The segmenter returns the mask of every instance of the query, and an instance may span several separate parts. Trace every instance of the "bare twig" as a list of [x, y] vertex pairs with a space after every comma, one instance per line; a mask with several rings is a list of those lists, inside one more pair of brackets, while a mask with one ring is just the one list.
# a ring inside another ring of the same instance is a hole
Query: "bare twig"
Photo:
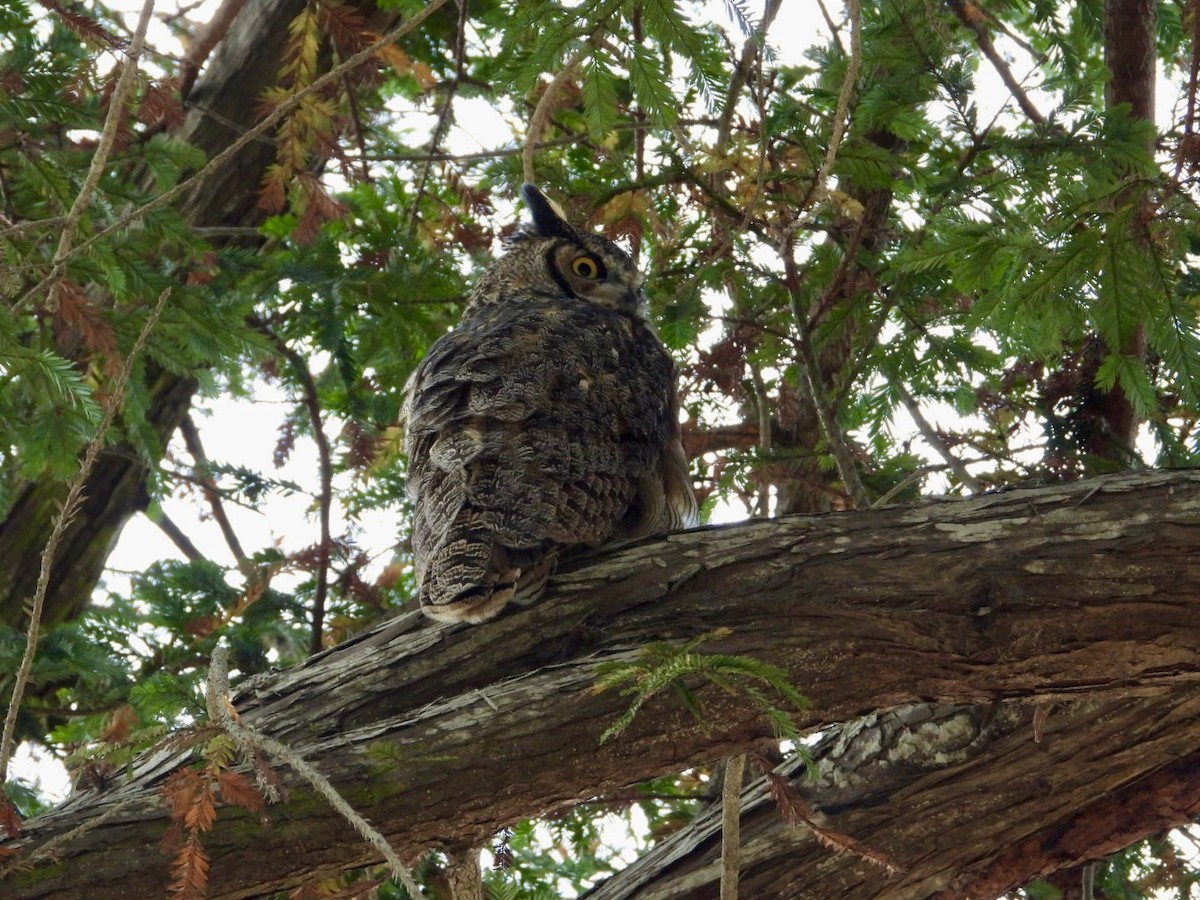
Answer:
[[963, 461], [956, 456], [942, 437], [924, 415], [915, 399], [902, 383], [896, 381], [895, 386], [906, 409], [924, 438], [943, 459], [958, 478], [973, 493], [979, 493], [985, 489], [983, 484], [968, 471]]
[[[84, 820], [76, 827], [49, 839], [44, 843], [31, 849], [28, 853], [23, 853], [12, 860], [11, 865], [18, 865], [26, 866], [44, 859], [54, 858], [60, 849], [68, 845], [78, 838], [111, 820], [131, 806], [135, 797], [127, 797], [108, 806], [95, 816]], [[5, 869], [0, 866], [0, 874], [5, 874]]]
[[823, 0], [818, 0], [818, 5], [821, 11], [823, 17], [830, 31], [831, 37], [840, 54], [845, 53], [845, 49], [841, 39], [841, 30], [831, 15]]
[[[850, 19], [850, 53], [834, 116], [829, 143], [824, 157], [814, 180], [814, 196], [820, 203], [829, 195], [826, 186], [845, 132], [850, 104], [861, 63], [861, 41], [862, 19], [860, 0], [846, 0]], [[804, 216], [798, 215], [792, 225], [793, 229], [801, 227]]]
[[782, 0], [766, 0], [762, 19], [752, 35], [747, 38], [731, 78], [727, 94], [727, 100], [719, 121], [716, 143], [717, 152], [727, 144], [732, 130], [732, 121], [741, 92], [747, 83], [755, 62], [763, 52], [767, 32], [774, 20], [782, 4]]
[[1080, 895], [1083, 900], [1094, 900], [1095, 895], [1094, 891], [1095, 883], [1095, 878], [1097, 866], [1097, 862], [1089, 862], [1082, 867], [1081, 874], [1081, 891]]
[[[455, 45], [455, 78], [446, 86], [445, 95], [427, 149], [431, 155], [437, 151], [448, 132], [452, 116], [454, 100], [465, 76], [465, 53], [469, 0], [457, 0], [459, 8]], [[422, 166], [415, 183], [407, 230], [410, 239], [415, 233], [419, 219], [421, 202], [432, 170], [434, 160], [430, 158]]]
[[[431, 153], [390, 153], [368, 154], [360, 157], [369, 161], [384, 161], [422, 163], [439, 161], [461, 163], [523, 155], [526, 151], [526, 143], [519, 146], [506, 147], [463, 153], [435, 152]], [[588, 135], [581, 133], [575, 133], [563, 137], [534, 143], [534, 151], [588, 142]], [[634, 121], [614, 124], [613, 132], [638, 132], [650, 129], [653, 125], [647, 122]], [[684, 126], [713, 126], [716, 120], [705, 117], [686, 119], [679, 119], [676, 124]], [[8, 233], [0, 230], [0, 237]], [[26, 228], [24, 224], [14, 228]], [[351, 155], [347, 154], [347, 158], [354, 159]]]
[[[295, 109], [311, 94], [316, 92], [372, 57], [381, 49], [391, 44], [421, 24], [450, 0], [431, 0], [422, 10], [362, 50], [354, 54], [308, 85], [290, 96], [254, 127], [244, 133], [224, 150], [214, 156], [191, 177], [127, 214], [81, 243], [62, 259], [62, 263], [153, 211], [171, 202], [183, 194], [195, 188], [238, 153], [245, 145], [259, 138]], [[14, 311], [22, 308], [35, 296], [46, 288], [49, 282], [47, 277], [33, 286], [13, 304]]]
[[1013, 74], [1011, 68], [996, 49], [991, 39], [985, 18], [978, 8], [961, 0], [950, 0], [949, 6], [963, 24], [975, 34], [977, 43], [981, 51], [989, 60], [1027, 117], [1036, 124], [1045, 123], [1045, 117], [1036, 107], [1023, 87]]
[[191, 229], [192, 233], [198, 237], [208, 239], [231, 238], [246, 238], [264, 241], [269, 240], [263, 234], [258, 227], [246, 226], [196, 226]]
[[74, 517], [83, 499], [83, 488], [103, 445], [106, 434], [122, 403], [125, 389], [135, 362], [158, 319], [171, 293], [169, 288], [162, 292], [146, 320], [114, 382], [95, 434], [86, 449], [78, 471], [72, 480], [41, 556], [39, 576], [29, 610], [29, 621], [24, 654], [17, 672], [0, 743], [0, 784], [7, 778], [8, 766], [12, 755], [16, 722], [36, 651], [40, 623], [54, 557], [68, 525]]
[[328, 576], [331, 539], [331, 517], [333, 469], [331, 448], [323, 427], [323, 418], [316, 383], [304, 357], [292, 348], [263, 322], [255, 322], [256, 326], [289, 362], [301, 384], [303, 400], [309, 416], [318, 453], [321, 487], [318, 496], [319, 538], [317, 570], [312, 612], [310, 651], [315, 654], [322, 649], [323, 624], [328, 590]]
[[727, 759], [725, 765], [724, 780], [722, 788], [722, 836], [720, 900], [738, 900], [738, 879], [740, 867], [740, 826], [742, 785], [747, 756], [742, 754]]
[[186, 415], [180, 423], [180, 431], [188, 451], [192, 457], [197, 480], [226, 543], [233, 555], [239, 570], [249, 576], [252, 567], [225, 511], [221, 496], [212, 477], [211, 468], [196, 426], [190, 415]]
[[160, 509], [152, 514], [147, 511], [147, 517], [160, 528], [163, 532], [189, 561], [195, 562], [205, 560], [203, 555], [187, 535], [166, 513]]
[[[760, 367], [755, 363], [750, 363], [750, 369], [758, 417], [758, 448], [762, 454], [762, 460], [765, 464], [772, 450], [772, 434], [770, 412], [767, 394]], [[769, 477], [762, 474], [759, 478], [759, 492], [756, 515], [765, 519], [770, 513], [770, 495], [771, 483]]]
[[344, 73], [341, 80], [349, 111], [349, 121], [355, 144], [358, 149], [359, 176], [365, 184], [372, 181], [370, 170], [366, 157], [366, 140], [364, 132], [362, 118], [355, 92], [348, 76]]
[[324, 776], [292, 749], [276, 739], [257, 732], [234, 720], [229, 695], [227, 649], [219, 643], [213, 653], [209, 674], [206, 700], [209, 714], [214, 723], [228, 734], [251, 756], [250, 749], [260, 750], [286, 763], [303, 778], [372, 846], [384, 857], [393, 875], [404, 885], [413, 899], [424, 896], [411, 873], [382, 835], [345, 800]]
[[795, 308], [799, 305], [793, 300], [793, 314], [801, 314], [796, 320], [801, 339], [801, 359], [804, 378], [826, 442], [835, 460], [841, 480], [855, 508], [860, 509], [870, 508], [870, 501], [859, 474], [843, 429], [824, 392], [822, 376], [811, 333], [799, 310]]
[[801, 281], [796, 264], [793, 232], [787, 231], [783, 234], [782, 245], [779, 252], [784, 265], [784, 285], [788, 291], [790, 308], [797, 335], [796, 343], [800, 359], [803, 385], [807, 388], [808, 398], [817, 415], [823, 438], [835, 461], [843, 485], [855, 509], [865, 509], [870, 507], [869, 498], [861, 480], [847, 439], [830, 398], [825, 389], [824, 378], [813, 339], [809, 313], [801, 305]]
[[63, 223], [51, 270], [44, 283], [50, 291], [50, 304], [52, 308], [57, 306], [56, 285], [65, 272], [67, 258], [81, 219], [104, 172], [104, 168], [111, 153], [124, 115], [126, 103], [136, 79], [138, 60], [144, 45], [146, 32], [154, 6], [154, 0], [144, 0], [132, 42], [126, 54], [126, 60], [109, 101], [109, 109], [85, 179]]
[[1184, 94], [1186, 99], [1185, 111], [1183, 121], [1183, 134], [1176, 152], [1176, 164], [1174, 170], [1174, 178], [1177, 182], [1181, 175], [1185, 160], [1194, 164], [1197, 94], [1200, 87], [1200, 15], [1193, 0], [1191, 7], [1190, 23], [1191, 27], [1191, 54], [1189, 62], [1187, 84]]
[[318, 451], [321, 487], [318, 497], [319, 537], [318, 562], [311, 620], [311, 634], [310, 651], [317, 654], [322, 648], [322, 641], [330, 562], [332, 485], [333, 466], [329, 441], [324, 431], [322, 414], [315, 381], [302, 356], [286, 347], [283, 351], [289, 356], [303, 387], [304, 402], [309, 415]]
[[1010, 28], [992, 12], [986, 8], [980, 0], [973, 0], [974, 5], [981, 15], [985, 17], [997, 31], [1003, 34], [1030, 55], [1031, 58], [1040, 64], [1046, 62], [1048, 56], [1035, 48], [1032, 43]]
[[534, 153], [549, 120], [554, 99], [561, 87], [587, 55], [588, 47], [585, 45], [577, 50], [558, 72], [544, 90], [530, 119], [526, 140], [522, 155], [522, 164], [523, 178], [526, 183], [537, 183], [533, 165]]
[[897, 496], [913, 484], [932, 472], [941, 471], [947, 468], [944, 464], [933, 464], [920, 467], [914, 470], [872, 503], [871, 508], [876, 509], [886, 506]]
[[[640, 127], [634, 131], [634, 180], [640, 183], [645, 176], [646, 150], [646, 134], [644, 128]], [[642, 5], [634, 5], [631, 20], [632, 33], [634, 44], [644, 47], [645, 39]], [[640, 230], [631, 235], [631, 255], [635, 266], [641, 268], [642, 258], [642, 235]], [[632, 105], [631, 113], [633, 121], [638, 125], [644, 125], [647, 118], [646, 114], [639, 101]]]
[[65, 222], [66, 216], [55, 216], [49, 218], [25, 221], [9, 225], [0, 230], [0, 238], [7, 238], [14, 237], [27, 231], [44, 228], [58, 228]]

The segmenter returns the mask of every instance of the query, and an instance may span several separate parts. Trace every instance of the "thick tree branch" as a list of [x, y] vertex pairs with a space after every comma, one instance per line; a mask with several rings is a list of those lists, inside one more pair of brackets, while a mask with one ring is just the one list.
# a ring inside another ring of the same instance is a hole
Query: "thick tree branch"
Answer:
[[[812, 868], [790, 882], [825, 896], [924, 896], [991, 873], [1020, 834], [1032, 837], [1082, 815], [1118, 787], [1132, 792], [1155, 772], [1191, 758], [1200, 721], [1200, 646], [1200, 471], [1117, 476], [913, 507], [785, 519], [691, 532], [567, 563], [541, 602], [479, 626], [430, 626], [408, 613], [292, 669], [255, 678], [234, 699], [246, 725], [290, 746], [318, 766], [345, 797], [383, 832], [406, 861], [430, 847], [481, 843], [502, 825], [750, 747], [771, 731], [745, 700], [702, 688], [704, 728], [668, 700], [650, 701], [621, 738], [600, 746], [597, 738], [624, 708], [625, 697], [588, 692], [601, 661], [632, 659], [646, 640], [678, 641], [722, 626], [732, 633], [704, 649], [746, 655], [785, 667], [813, 704], [795, 723], [805, 731], [924, 701], [988, 704], [1000, 712], [926, 710], [927, 737], [956, 745], [894, 791], [903, 764], [884, 765], [877, 780], [861, 755], [855, 734], [879, 727], [880, 715], [842, 726], [838, 755], [856, 780], [837, 780], [816, 805], [833, 827], [894, 860], [904, 875], [891, 877], [847, 853]], [[167, 882], [167, 860], [146, 859], [167, 822], [155, 791], [182, 756], [163, 753], [137, 764], [132, 778], [104, 794], [85, 792], [28, 824], [28, 837], [4, 846], [33, 847], [122, 801], [130, 806], [47, 865], [0, 881], [5, 897], [155, 895]], [[293, 799], [270, 810], [271, 828], [227, 808], [206, 840], [213, 898], [257, 896], [373, 860], [373, 853], [287, 773]], [[964, 828], [960, 869], [929, 851], [930, 830], [951, 821]], [[1034, 700], [1055, 705], [1035, 746], [1025, 703]], [[1147, 802], [1156, 829], [1192, 808], [1183, 793], [1171, 808]], [[763, 852], [743, 825], [744, 866]], [[894, 716], [925, 734], [916, 712]], [[778, 895], [746, 881], [746, 896]], [[1138, 822], [1109, 823], [1127, 838]]]

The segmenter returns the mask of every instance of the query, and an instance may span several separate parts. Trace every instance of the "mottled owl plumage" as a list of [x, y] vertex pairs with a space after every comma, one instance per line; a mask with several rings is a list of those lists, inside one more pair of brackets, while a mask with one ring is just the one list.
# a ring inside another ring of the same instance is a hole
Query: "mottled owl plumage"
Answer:
[[405, 411], [409, 493], [415, 505], [412, 541], [421, 607], [438, 620], [478, 622], [495, 616], [508, 600], [536, 597], [562, 550], [661, 533], [694, 523], [696, 508], [679, 436], [675, 365], [646, 320], [640, 275], [627, 254], [610, 241], [570, 226], [538, 190], [526, 184], [521, 193], [533, 217], [474, 286], [459, 326], [433, 345], [409, 381]]

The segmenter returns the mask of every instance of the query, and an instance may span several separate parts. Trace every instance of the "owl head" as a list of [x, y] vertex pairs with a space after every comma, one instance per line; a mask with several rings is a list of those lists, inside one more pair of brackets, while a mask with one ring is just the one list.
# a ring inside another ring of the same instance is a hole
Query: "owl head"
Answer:
[[641, 288], [643, 278], [627, 253], [614, 243], [600, 236], [580, 230], [566, 221], [553, 203], [533, 185], [524, 184], [520, 192], [533, 220], [521, 228], [508, 242], [505, 253], [480, 278], [471, 294], [470, 305], [501, 302], [519, 302], [522, 296], [574, 297], [637, 318], [644, 318], [644, 299]]

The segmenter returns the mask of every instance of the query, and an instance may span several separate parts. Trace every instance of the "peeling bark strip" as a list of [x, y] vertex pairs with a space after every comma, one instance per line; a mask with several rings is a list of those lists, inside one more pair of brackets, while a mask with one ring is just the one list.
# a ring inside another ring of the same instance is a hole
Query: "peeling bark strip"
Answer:
[[[787, 668], [813, 707], [796, 718], [802, 730], [844, 723], [824, 753], [822, 783], [795, 782], [831, 828], [892, 859], [903, 871], [893, 877], [863, 861], [813, 848], [803, 829], [777, 830], [774, 811], [762, 806], [769, 841], [743, 823], [745, 896], [954, 896], [976, 881], [996, 891], [1019, 883], [1058, 850], [1071, 858], [1101, 853], [1193, 813], [1200, 797], [1165, 797], [1154, 773], [1192, 760], [1200, 714], [1200, 471], [1115, 476], [910, 507], [779, 520], [700, 530], [576, 561], [555, 578], [542, 602], [475, 627], [430, 626], [408, 613], [290, 670], [254, 679], [235, 699], [247, 725], [291, 745], [318, 769], [411, 860], [426, 847], [478, 845], [502, 825], [673, 770], [738, 752], [768, 736], [768, 726], [740, 701], [704, 687], [708, 732], [666, 699], [650, 701], [623, 736], [600, 747], [597, 736], [624, 709], [625, 697], [587, 694], [599, 661], [632, 658], [646, 640], [680, 640], [724, 626], [733, 633], [705, 650], [745, 654]], [[29, 837], [0, 846], [34, 846], [126, 800], [124, 810], [62, 851], [57, 861], [0, 881], [5, 898], [158, 896], [168, 881], [168, 860], [155, 851], [168, 819], [156, 791], [181, 758], [162, 754], [139, 763], [131, 780], [101, 794], [88, 791], [27, 824]], [[212, 897], [255, 897], [372, 860], [369, 850], [289, 772], [290, 801], [268, 810], [269, 827], [237, 809], [224, 809], [206, 841]], [[619, 896], [706, 896], [703, 873], [692, 873], [694, 893], [648, 888]], [[1034, 743], [1031, 709], [1023, 700], [1053, 703], [1039, 743]], [[1096, 812], [1116, 792], [1123, 814], [1106, 824]], [[929, 701], [986, 704], [952, 715]], [[1005, 852], [1023, 841], [1030, 854], [1014, 860]]]

